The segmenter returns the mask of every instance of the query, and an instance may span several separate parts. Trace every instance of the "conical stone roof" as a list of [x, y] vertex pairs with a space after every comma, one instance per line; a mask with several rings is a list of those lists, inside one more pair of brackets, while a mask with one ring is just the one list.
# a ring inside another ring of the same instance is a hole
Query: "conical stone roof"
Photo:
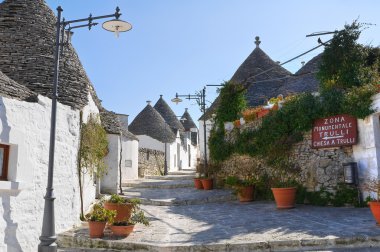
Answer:
[[300, 69], [292, 77], [287, 79], [285, 83], [277, 92], [286, 96], [297, 93], [310, 92], [318, 92], [319, 86], [319, 82], [316, 76], [317, 72], [318, 72], [322, 57], [323, 52], [313, 58], [308, 62]]
[[[6, 0], [0, 4], [0, 70], [18, 83], [41, 95], [51, 97], [53, 81], [53, 69], [55, 37], [55, 28], [56, 18], [52, 10], [47, 6], [43, 0]], [[60, 64], [59, 86], [58, 91], [59, 95], [58, 100], [62, 103], [70, 106], [74, 108], [80, 108], [88, 103], [88, 88], [91, 84], [87, 76], [73, 47], [69, 44], [65, 49]]]
[[174, 141], [176, 137], [170, 128], [170, 126], [166, 123], [164, 119], [157, 110], [153, 108], [149, 103], [135, 118], [129, 126], [128, 128], [130, 132], [137, 136], [138, 135], [146, 135], [151, 137], [161, 142], [165, 142], [170, 143]]
[[[252, 107], [265, 104], [266, 100], [278, 95], [277, 90], [284, 84], [284, 80], [274, 80], [292, 75], [290, 72], [271, 59], [259, 46], [261, 42], [257, 36], [255, 39], [256, 48], [252, 52], [240, 66], [229, 81], [236, 83], [240, 83], [245, 85], [249, 85], [246, 96], [248, 106]], [[206, 112], [205, 115], [206, 119], [211, 118], [212, 114], [215, 112], [219, 102], [218, 97]], [[203, 121], [203, 116], [199, 119]], [[260, 74], [265, 71], [268, 71], [263, 74]], [[251, 83], [253, 82], [259, 82], [257, 83]]]
[[25, 101], [36, 102], [38, 101], [38, 95], [26, 87], [17, 83], [0, 71], [0, 96], [12, 98]]
[[191, 128], [197, 128], [197, 127], [189, 113], [187, 108], [186, 107], [185, 111], [180, 120], [182, 124], [185, 129], [185, 131], [190, 131]]
[[161, 95], [159, 99], [154, 106], [154, 107], [160, 114], [164, 119], [165, 121], [176, 134], [177, 130], [183, 131], [185, 130], [183, 126], [173, 111], [166, 102]]

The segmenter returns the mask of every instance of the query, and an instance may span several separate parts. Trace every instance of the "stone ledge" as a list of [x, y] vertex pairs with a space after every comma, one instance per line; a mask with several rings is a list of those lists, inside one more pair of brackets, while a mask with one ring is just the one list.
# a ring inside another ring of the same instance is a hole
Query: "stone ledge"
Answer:
[[327, 238], [303, 240], [290, 240], [268, 241], [245, 243], [217, 243], [199, 244], [195, 243], [175, 244], [162, 244], [158, 245], [150, 243], [135, 242], [126, 242], [124, 239], [107, 236], [102, 239], [92, 239], [88, 238], [87, 229], [79, 228], [59, 235], [57, 241], [59, 248], [81, 249], [85, 251], [88, 247], [94, 249], [101, 251], [153, 251], [157, 252], [176, 251], [185, 252], [208, 251], [222, 251], [235, 252], [242, 251], [263, 251], [267, 252], [282, 251], [304, 251], [318, 249], [332, 249], [380, 247], [380, 236], [368, 237], [370, 236], [356, 236], [340, 238]]

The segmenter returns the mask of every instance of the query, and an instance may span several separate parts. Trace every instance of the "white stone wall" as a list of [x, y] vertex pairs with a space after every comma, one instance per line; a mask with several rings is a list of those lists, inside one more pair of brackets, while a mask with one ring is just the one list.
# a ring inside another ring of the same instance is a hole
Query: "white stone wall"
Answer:
[[[168, 143], [167, 146], [167, 155], [168, 171], [170, 172], [177, 171], [180, 169], [180, 165], [182, 158], [183, 160], [183, 155], [181, 155], [181, 148], [182, 150], [181, 141], [178, 133], [177, 136], [174, 142], [172, 143]], [[178, 150], [178, 144], [180, 147], [179, 153]], [[179, 154], [179, 158], [178, 156]]]
[[[200, 159], [203, 160], [204, 160], [204, 149], [205, 151], [204, 144], [204, 140], [205, 142], [204, 135], [204, 128], [203, 121], [201, 120], [199, 120], [199, 141], [200, 155]], [[210, 132], [212, 128], [213, 122], [210, 120], [206, 120], [206, 140], [207, 138], [206, 144], [207, 158], [209, 161], [209, 153], [208, 140], [210, 136]]]
[[374, 178], [378, 177], [379, 173], [380, 155], [380, 125], [379, 121], [380, 115], [380, 94], [377, 94], [371, 98], [373, 98], [373, 107], [377, 112], [369, 116], [363, 120], [358, 120], [358, 131], [359, 135], [358, 140], [358, 144], [353, 146], [353, 151], [354, 159], [358, 164], [359, 176], [362, 181], [370, 177]]
[[124, 139], [127, 141], [123, 141], [123, 150], [122, 155], [123, 159], [122, 164], [122, 181], [126, 180], [137, 179], [138, 177], [138, 154], [139, 142], [136, 140], [128, 140]]
[[[191, 140], [190, 138], [186, 138], [184, 142], [185, 147], [181, 145], [181, 151], [182, 169], [195, 169], [197, 160], [197, 158], [199, 155], [199, 150], [198, 146], [195, 146], [191, 144]], [[190, 134], [187, 135], [190, 137]], [[190, 152], [190, 156], [189, 158], [189, 154]], [[189, 163], [189, 159], [190, 157], [190, 161]]]
[[[0, 118], [1, 122], [0, 131], [0, 142], [4, 144], [10, 144], [9, 181], [0, 181], [0, 196], [1, 200], [0, 211], [0, 251], [36, 251], [41, 233], [45, 191], [47, 180], [50, 124], [51, 112], [51, 100], [45, 97], [39, 96], [39, 103], [31, 103], [0, 97]], [[57, 113], [56, 143], [54, 173], [55, 214], [56, 228], [56, 234], [79, 223], [80, 207], [79, 191], [77, 171], [77, 155], [79, 140], [79, 111], [73, 110], [68, 106], [58, 104]], [[92, 194], [85, 194], [87, 204], [94, 195], [92, 186]], [[86, 182], [91, 181], [87, 178]], [[91, 189], [85, 191], [91, 192]]]
[[110, 194], [116, 194], [118, 190], [119, 186], [119, 171], [120, 149], [120, 136], [115, 134], [108, 134], [107, 137], [109, 142], [108, 146], [108, 150], [109, 150], [108, 154], [105, 158], [105, 163], [107, 167], [107, 171], [101, 179], [100, 188], [100, 192]]
[[[181, 140], [178, 133], [176, 138], [173, 143], [167, 143], [166, 151], [167, 159], [168, 171], [170, 172], [177, 171], [181, 169], [195, 169], [196, 163], [199, 156], [199, 150], [197, 146], [191, 145], [190, 139], [187, 139], [187, 143], [190, 143], [191, 149], [191, 166], [188, 165], [188, 153], [181, 144]], [[165, 153], [165, 144], [148, 136], [144, 135], [138, 135], [139, 143], [138, 142], [139, 148], [143, 148], [161, 151]], [[179, 152], [178, 151], [178, 144], [180, 145]], [[179, 158], [177, 157], [179, 153]]]
[[145, 135], [137, 135], [137, 136], [139, 140], [139, 148], [144, 148], [156, 150], [164, 152], [165, 150], [165, 144], [149, 136]]

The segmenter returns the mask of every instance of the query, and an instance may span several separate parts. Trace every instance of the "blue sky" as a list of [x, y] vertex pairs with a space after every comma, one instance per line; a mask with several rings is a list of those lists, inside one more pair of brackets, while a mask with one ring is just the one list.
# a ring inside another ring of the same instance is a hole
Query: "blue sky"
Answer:
[[[325, 0], [313, 1], [290, 0], [286, 1], [221, 0], [56, 0], [47, 0], [48, 5], [55, 10], [59, 4], [64, 9], [63, 16], [67, 19], [86, 18], [90, 12], [94, 15], [112, 14], [117, 5], [123, 14], [121, 18], [131, 23], [133, 27], [131, 31], [121, 34], [119, 40], [98, 26], [89, 31], [85, 29], [75, 31], [73, 44], [89, 77], [97, 90], [98, 96], [102, 99], [104, 107], [113, 111], [130, 115], [130, 122], [146, 106], [146, 100], [152, 100], [154, 105], [161, 93], [177, 115], [182, 115], [186, 106], [195, 121], [201, 115], [194, 101], [185, 100], [182, 104], [176, 105], [170, 101], [177, 92], [181, 94], [193, 94], [207, 84], [219, 84], [229, 79], [240, 65], [255, 47], [254, 37], [259, 35], [262, 42], [260, 46], [273, 60], [283, 62], [317, 45], [317, 37], [306, 38], [305, 35], [315, 32], [339, 29], [358, 18], [360, 22], [378, 24], [370, 27], [362, 33], [360, 43], [380, 46], [380, 17], [378, 13], [380, 9], [380, 1]], [[321, 49], [283, 66], [294, 73], [299, 69], [302, 61], [307, 61], [320, 52]], [[207, 100], [213, 101], [216, 96], [216, 87], [207, 87]], [[322, 36], [321, 40], [328, 40], [330, 36]]]

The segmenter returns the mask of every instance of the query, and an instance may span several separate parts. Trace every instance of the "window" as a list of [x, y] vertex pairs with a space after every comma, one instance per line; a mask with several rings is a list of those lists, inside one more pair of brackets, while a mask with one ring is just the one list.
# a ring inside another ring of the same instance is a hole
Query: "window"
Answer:
[[0, 166], [1, 164], [0, 173], [0, 180], [7, 180], [8, 173], [8, 169], [9, 151], [9, 146], [7, 145], [0, 144]]

